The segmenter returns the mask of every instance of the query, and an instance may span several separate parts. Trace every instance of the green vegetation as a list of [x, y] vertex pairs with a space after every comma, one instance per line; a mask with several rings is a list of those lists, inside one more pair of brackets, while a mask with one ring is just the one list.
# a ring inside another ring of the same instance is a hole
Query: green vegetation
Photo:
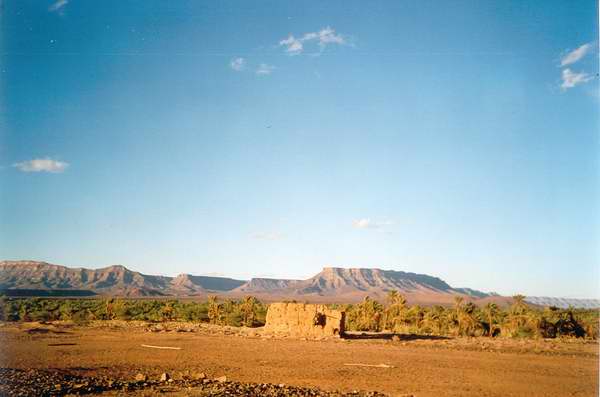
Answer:
[[0, 298], [0, 321], [40, 321], [71, 320], [78, 323], [83, 323], [93, 320], [136, 320], [156, 322], [174, 321], [207, 322], [223, 325], [256, 327], [264, 325], [267, 307], [252, 297], [247, 297], [240, 301], [226, 300], [219, 302], [216, 297], [210, 297], [208, 302], [203, 302], [171, 300], [127, 299], [116, 298], [100, 299], [80, 299], [10, 298], [4, 296]]
[[336, 306], [346, 311], [346, 330], [351, 331], [380, 331], [384, 330], [397, 333], [449, 336], [526, 337], [530, 338], [583, 337], [598, 339], [598, 323], [600, 315], [598, 310], [546, 308], [542, 310], [530, 307], [524, 302], [525, 297], [521, 295], [514, 296], [512, 305], [503, 310], [492, 302], [480, 308], [471, 302], [465, 302], [462, 297], [456, 297], [453, 307], [433, 306], [429, 307], [407, 306], [405, 298], [396, 291], [389, 291], [387, 305], [381, 305], [367, 296], [360, 304]]
[[[599, 310], [545, 308], [539, 309], [528, 306], [521, 295], [514, 296], [512, 305], [504, 309], [493, 303], [480, 307], [457, 296], [452, 307], [437, 306], [423, 307], [418, 305], [408, 306], [404, 297], [396, 291], [390, 291], [385, 305], [367, 297], [361, 303], [353, 305], [331, 305], [346, 311], [346, 329], [350, 331], [385, 331], [406, 334], [450, 336], [516, 337], [533, 338], [582, 337], [598, 339]], [[0, 296], [0, 321], [43, 321], [66, 320], [82, 323], [92, 320], [136, 320], [156, 322], [176, 321], [203, 322], [221, 325], [256, 327], [264, 325], [268, 307], [250, 295], [241, 300], [220, 300], [215, 296], [209, 296], [207, 301], [201, 302], [170, 299], [134, 299], [112, 298], [103, 299], [23, 298]]]

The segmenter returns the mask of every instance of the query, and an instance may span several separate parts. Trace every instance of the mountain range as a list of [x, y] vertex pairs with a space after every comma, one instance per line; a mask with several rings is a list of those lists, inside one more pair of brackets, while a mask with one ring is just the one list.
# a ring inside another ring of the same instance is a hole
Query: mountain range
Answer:
[[18, 295], [20, 290], [48, 296], [49, 291], [63, 295], [103, 295], [133, 297], [159, 297], [163, 296], [192, 297], [205, 297], [211, 294], [235, 298], [250, 294], [266, 301], [280, 300], [284, 299], [314, 302], [357, 302], [368, 296], [382, 301], [390, 290], [397, 290], [405, 296], [410, 303], [429, 304], [450, 304], [456, 296], [462, 296], [469, 300], [483, 301], [503, 299], [496, 294], [483, 292], [468, 288], [454, 288], [439, 278], [428, 275], [400, 271], [365, 268], [349, 268], [327, 267], [311, 278], [304, 280], [253, 278], [249, 280], [239, 280], [223, 277], [198, 276], [183, 274], [173, 277], [142, 274], [119, 265], [96, 269], [74, 268], [34, 261], [0, 261], [0, 290], [10, 295]]

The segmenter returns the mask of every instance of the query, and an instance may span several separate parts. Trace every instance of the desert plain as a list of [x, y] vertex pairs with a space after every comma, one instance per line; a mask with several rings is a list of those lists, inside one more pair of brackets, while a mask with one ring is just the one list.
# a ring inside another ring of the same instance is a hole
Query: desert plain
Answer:
[[345, 338], [302, 339], [267, 335], [261, 329], [186, 323], [154, 324], [143, 322], [99, 321], [80, 326], [69, 322], [33, 323], [4, 323], [0, 329], [0, 355], [3, 371], [0, 381], [0, 395], [63, 395], [84, 394], [121, 395], [150, 395], [161, 394], [177, 396], [198, 395], [344, 395], [435, 396], [598, 396], [598, 342], [579, 339], [527, 340], [500, 338], [451, 338], [363, 333], [351, 333]]

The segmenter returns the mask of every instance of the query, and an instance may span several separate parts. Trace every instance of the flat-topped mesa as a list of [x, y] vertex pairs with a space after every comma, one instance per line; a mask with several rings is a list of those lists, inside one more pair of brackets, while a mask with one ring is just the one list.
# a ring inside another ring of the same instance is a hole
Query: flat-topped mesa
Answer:
[[302, 282], [301, 280], [285, 279], [261, 278], [253, 278], [235, 290], [242, 292], [265, 292], [283, 290], [294, 287]]
[[372, 268], [360, 268], [324, 267], [321, 272], [305, 280], [262, 278], [254, 278], [248, 281], [222, 277], [182, 274], [176, 277], [149, 275], [128, 269], [121, 265], [115, 265], [96, 269], [74, 268], [28, 260], [26, 261], [0, 261], [0, 290], [16, 289], [37, 290], [85, 290], [104, 295], [144, 296], [161, 295], [186, 296], [199, 296], [207, 294], [226, 294], [235, 298], [247, 295], [254, 295], [262, 299], [283, 299], [310, 300], [314, 302], [358, 302], [367, 295], [381, 301], [385, 300], [389, 291], [395, 290], [405, 295], [410, 302], [437, 303], [451, 304], [454, 295], [478, 299], [489, 297], [489, 294], [466, 288], [452, 288], [441, 279], [423, 274]]
[[204, 276], [198, 276], [187, 274], [180, 274], [171, 281], [171, 286], [174, 287], [183, 286], [191, 289], [195, 289], [195, 292], [210, 291], [230, 291], [236, 289], [247, 282], [224, 277]]
[[324, 267], [322, 272], [315, 276], [321, 278], [333, 287], [340, 287], [352, 285], [362, 290], [367, 290], [371, 288], [381, 288], [385, 290], [395, 289], [410, 290], [415, 290], [423, 288], [427, 288], [442, 291], [451, 291], [452, 287], [442, 280], [438, 278], [423, 274], [391, 270], [385, 270], [374, 268], [352, 268]]

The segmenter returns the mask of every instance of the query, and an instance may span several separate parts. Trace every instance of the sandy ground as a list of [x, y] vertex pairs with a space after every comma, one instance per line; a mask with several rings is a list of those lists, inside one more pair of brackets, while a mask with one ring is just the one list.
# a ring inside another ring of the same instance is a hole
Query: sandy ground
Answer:
[[[163, 371], [175, 375], [183, 371], [202, 371], [210, 377], [226, 376], [236, 381], [310, 386], [328, 390], [352, 391], [356, 390], [379, 391], [395, 396], [407, 395], [422, 396], [598, 396], [598, 343], [589, 341], [525, 341], [458, 338], [437, 340], [404, 337], [399, 340], [376, 339], [322, 340], [275, 339], [265, 337], [255, 330], [208, 327], [195, 328], [190, 332], [163, 331], [150, 333], [147, 326], [81, 327], [65, 325], [29, 324], [4, 324], [0, 329], [0, 367], [54, 369], [85, 376], [107, 376], [117, 379], [132, 379], [138, 371], [156, 379]], [[148, 345], [178, 347], [182, 350], [162, 350], [142, 347], [143, 343]], [[344, 364], [385, 364], [390, 368], [350, 366]]]

